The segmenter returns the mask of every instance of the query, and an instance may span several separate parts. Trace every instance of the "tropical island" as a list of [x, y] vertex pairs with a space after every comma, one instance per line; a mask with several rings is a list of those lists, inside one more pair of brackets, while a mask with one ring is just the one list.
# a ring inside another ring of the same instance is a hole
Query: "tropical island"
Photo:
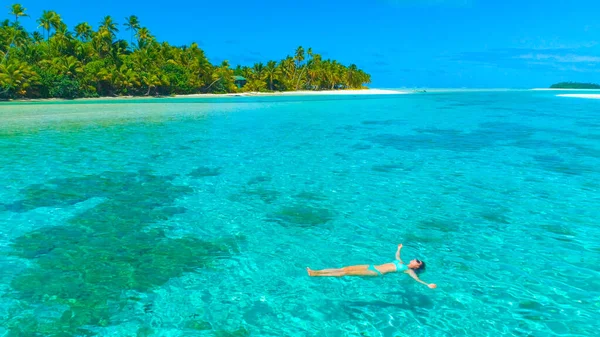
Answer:
[[105, 16], [95, 31], [88, 22], [79, 23], [71, 31], [55, 11], [44, 11], [41, 17], [36, 20], [43, 32], [27, 32], [19, 22], [29, 16], [22, 5], [15, 4], [10, 7], [10, 14], [14, 19], [0, 22], [0, 99], [43, 98], [72, 98], [119, 96], [161, 96], [190, 94], [314, 90], [361, 89], [370, 81], [370, 75], [353, 64], [346, 66], [334, 60], [324, 59], [310, 48], [298, 47], [293, 55], [278, 61], [272, 60], [251, 65], [232, 67], [227, 60], [216, 66], [210, 62], [202, 49], [195, 42], [188, 46], [173, 46], [166, 42], [157, 41], [148, 28], [143, 27], [135, 14], [126, 18], [122, 27], [131, 34], [129, 40], [117, 39], [118, 23], [110, 16]]
[[551, 89], [600, 89], [600, 85], [598, 84], [591, 83], [571, 82], [559, 82], [561, 83], [557, 83], [550, 86]]

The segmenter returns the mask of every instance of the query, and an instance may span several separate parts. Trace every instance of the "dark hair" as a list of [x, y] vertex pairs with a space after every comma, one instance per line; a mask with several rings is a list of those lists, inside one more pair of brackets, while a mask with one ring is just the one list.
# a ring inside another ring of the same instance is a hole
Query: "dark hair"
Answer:
[[426, 270], [426, 265], [424, 261], [420, 260], [421, 261], [421, 265], [417, 268], [414, 271], [418, 274], [424, 273]]

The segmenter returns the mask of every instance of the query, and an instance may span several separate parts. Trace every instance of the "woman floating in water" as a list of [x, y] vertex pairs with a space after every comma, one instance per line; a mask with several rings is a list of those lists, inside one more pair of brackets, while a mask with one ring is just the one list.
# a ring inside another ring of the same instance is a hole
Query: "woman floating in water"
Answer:
[[410, 261], [408, 265], [404, 264], [400, 256], [400, 253], [403, 245], [399, 243], [396, 255], [396, 261], [379, 265], [359, 265], [351, 266], [335, 269], [312, 270], [308, 267], [307, 269], [309, 276], [316, 277], [330, 277], [353, 276], [383, 276], [384, 274], [396, 272], [404, 272], [420, 283], [426, 285], [432, 289], [436, 288], [437, 284], [428, 284], [419, 279], [417, 273], [425, 272], [425, 262], [415, 259]]

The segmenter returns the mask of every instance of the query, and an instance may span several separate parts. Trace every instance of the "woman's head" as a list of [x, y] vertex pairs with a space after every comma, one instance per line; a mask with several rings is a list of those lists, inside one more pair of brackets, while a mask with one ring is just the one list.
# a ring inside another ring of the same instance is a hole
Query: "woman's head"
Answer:
[[414, 259], [410, 261], [410, 262], [407, 266], [411, 269], [418, 273], [421, 273], [425, 271], [426, 267], [425, 262], [418, 259]]

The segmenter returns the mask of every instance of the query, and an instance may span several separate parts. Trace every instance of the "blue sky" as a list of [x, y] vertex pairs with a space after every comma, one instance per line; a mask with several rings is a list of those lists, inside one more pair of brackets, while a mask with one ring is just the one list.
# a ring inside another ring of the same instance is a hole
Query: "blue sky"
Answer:
[[[104, 15], [111, 15], [122, 25], [126, 16], [133, 14], [159, 39], [178, 45], [198, 42], [213, 63], [227, 59], [233, 64], [249, 64], [270, 59], [280, 59], [293, 52], [297, 46], [312, 47], [314, 51], [347, 64], [354, 63], [373, 75], [372, 87], [545, 87], [555, 82], [568, 80], [600, 83], [600, 0], [567, 1], [563, 0], [383, 0], [277, 0], [241, 0], [219, 1], [183, 0], [169, 2], [148, 0], [60, 1], [22, 0], [21, 3], [32, 17], [21, 20], [30, 31], [38, 26], [35, 21], [44, 9], [57, 11], [71, 28], [79, 22], [86, 21], [96, 27]], [[129, 39], [129, 33], [120, 25], [122, 38]]]

